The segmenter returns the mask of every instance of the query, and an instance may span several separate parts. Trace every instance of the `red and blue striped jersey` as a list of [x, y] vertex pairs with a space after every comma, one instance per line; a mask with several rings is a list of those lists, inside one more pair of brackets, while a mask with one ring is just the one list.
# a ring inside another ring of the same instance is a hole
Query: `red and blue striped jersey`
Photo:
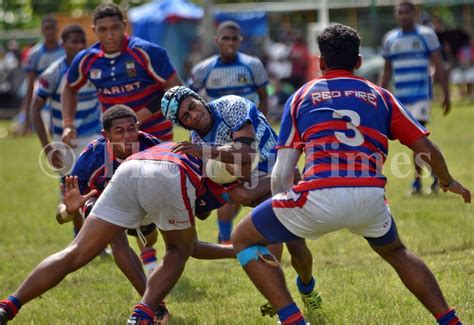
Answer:
[[160, 109], [161, 99], [164, 93], [162, 84], [176, 73], [165, 50], [157, 45], [135, 37], [126, 36], [121, 52], [114, 54], [105, 53], [100, 43], [80, 52], [74, 59], [68, 71], [67, 82], [72, 89], [77, 90], [86, 84], [87, 80], [91, 81], [97, 89], [97, 93], [104, 110], [116, 104], [124, 104], [131, 107], [136, 112], [145, 107], [155, 112], [151, 117], [141, 122], [141, 130], [151, 134], [164, 141], [172, 139], [172, 123], [165, 119]]
[[194, 156], [180, 153], [174, 153], [169, 150], [176, 143], [172, 142], [167, 142], [155, 146], [144, 151], [138, 152], [126, 159], [129, 160], [145, 160], [166, 161], [171, 162], [179, 166], [187, 175], [189, 179], [197, 191], [201, 191], [203, 187], [202, 166], [202, 160]]
[[[115, 171], [123, 161], [115, 157], [114, 157], [110, 143], [104, 137], [100, 137], [87, 146], [76, 161], [71, 174], [73, 176], [78, 176], [78, 183], [81, 194], [85, 194], [94, 189], [98, 191], [97, 196], [101, 194], [112, 177]], [[146, 149], [154, 146], [160, 143], [158, 139], [151, 135], [143, 132], [139, 132], [138, 137], [138, 142], [137, 151]]]
[[354, 76], [351, 72], [342, 70], [332, 70], [321, 77], [308, 82], [290, 97], [285, 106], [277, 148], [294, 148], [303, 150], [305, 154], [305, 164], [302, 181], [293, 189], [297, 191], [333, 187], [384, 187], [387, 181], [381, 170], [388, 154], [388, 140], [398, 140], [403, 144], [409, 146], [421, 137], [429, 134], [390, 92], [360, 77]]

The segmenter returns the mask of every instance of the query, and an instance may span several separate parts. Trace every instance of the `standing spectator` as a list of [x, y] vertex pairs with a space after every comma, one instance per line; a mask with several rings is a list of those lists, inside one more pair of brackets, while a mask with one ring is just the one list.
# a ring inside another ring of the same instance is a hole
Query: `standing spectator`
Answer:
[[171, 87], [181, 83], [167, 55], [166, 51], [159, 46], [136, 37], [129, 36], [125, 33], [126, 21], [120, 9], [115, 4], [103, 4], [96, 8], [93, 15], [93, 29], [99, 41], [91, 47], [78, 54], [68, 70], [67, 83], [64, 89], [62, 100], [63, 124], [63, 141], [72, 147], [77, 135], [77, 131], [74, 126], [74, 116], [77, 109], [78, 97], [78, 91], [89, 81], [96, 87], [99, 100], [104, 110], [116, 104], [124, 104], [132, 108], [136, 113], [141, 124], [140, 129], [155, 136], [162, 141], [168, 141], [172, 139], [172, 124], [163, 117], [160, 108], [160, 102], [164, 91]]
[[[44, 151], [51, 165], [59, 171], [62, 178], [71, 172], [74, 162], [79, 156], [83, 148], [98, 137], [102, 129], [99, 104], [94, 86], [89, 83], [81, 89], [78, 109], [74, 118], [74, 125], [78, 133], [78, 141], [77, 146], [74, 150], [61, 143], [62, 131], [61, 96], [65, 82], [67, 69], [76, 55], [86, 47], [86, 36], [84, 30], [78, 25], [71, 25], [64, 28], [61, 34], [61, 38], [66, 55], [53, 62], [39, 77], [39, 85], [33, 98], [33, 103], [31, 108], [34, 125]], [[71, 220], [70, 216], [64, 220], [66, 206], [62, 202], [58, 205], [56, 218], [60, 224]], [[41, 116], [42, 109], [50, 111], [52, 117], [46, 128]], [[82, 223], [82, 218], [77, 214], [74, 219], [75, 230], [78, 231]], [[48, 134], [51, 129], [53, 143], [51, 143]]]
[[[359, 54], [360, 38], [357, 32], [348, 26], [336, 25], [325, 29], [318, 39], [318, 44], [321, 51], [320, 66], [325, 75], [308, 83], [297, 91], [286, 104], [277, 146], [277, 161], [272, 174], [272, 198], [259, 205], [239, 223], [234, 232], [232, 240], [239, 261], [254, 284], [278, 312], [281, 324], [302, 325], [306, 324], [285, 283], [284, 275], [279, 265], [275, 263], [266, 245], [285, 241], [292, 258], [292, 264], [298, 275], [296, 279], [297, 286], [307, 310], [311, 308], [311, 301], [314, 296], [315, 281], [312, 275], [313, 260], [304, 238], [316, 239], [328, 233], [345, 228], [365, 238], [373, 250], [394, 268], [405, 285], [435, 317], [439, 324], [461, 325], [454, 309], [450, 309], [433, 274], [424, 262], [408, 250], [400, 240], [392, 214], [385, 198], [386, 179], [382, 172], [383, 164], [388, 153], [388, 139], [397, 140], [424, 157], [438, 177], [443, 190], [452, 192], [463, 197], [466, 204], [471, 202], [471, 193], [451, 176], [440, 151], [427, 137], [428, 132], [412, 117], [391, 93], [359, 77], [354, 76], [353, 71], [361, 66], [361, 58]], [[302, 181], [293, 186], [293, 171], [303, 151], [305, 152], [305, 171]]]
[[[396, 7], [395, 14], [400, 26], [390, 31], [385, 35], [383, 47], [384, 51], [385, 64], [381, 86], [387, 89], [393, 74], [395, 85], [395, 93], [400, 101], [404, 104], [420, 124], [424, 126], [428, 123], [430, 116], [432, 93], [432, 79], [430, 73], [430, 60], [434, 65], [440, 81], [443, 93], [442, 107], [445, 116], [449, 113], [451, 105], [447, 74], [442, 60], [440, 43], [435, 33], [432, 29], [415, 23], [416, 13], [416, 8], [411, 2], [403, 1]], [[415, 179], [412, 185], [412, 194], [422, 194], [421, 176], [422, 168], [415, 160]], [[431, 188], [432, 192], [437, 192], [439, 187], [435, 176]]]
[[306, 82], [306, 78], [308, 71], [308, 65], [310, 58], [310, 54], [307, 46], [301, 33], [297, 33], [294, 43], [291, 45], [289, 57], [291, 61], [292, 65], [291, 75], [290, 79], [290, 83], [296, 88], [300, 87]]
[[[265, 116], [268, 112], [268, 96], [266, 88], [268, 79], [264, 66], [258, 58], [247, 55], [238, 51], [241, 45], [242, 37], [239, 25], [231, 21], [225, 21], [218, 26], [216, 38], [216, 42], [219, 48], [219, 54], [213, 56], [201, 62], [192, 68], [192, 78], [190, 84], [190, 88], [195, 91], [205, 90], [207, 99], [214, 100], [226, 95], [237, 95], [248, 99], [253, 102]], [[239, 206], [232, 204], [226, 204], [217, 211], [219, 230], [218, 240], [221, 244], [230, 242], [230, 236], [232, 228], [232, 222], [238, 213]]]
[[[23, 110], [25, 118], [22, 132], [24, 133], [29, 131], [31, 127], [31, 113], [30, 109], [35, 87], [35, 82], [40, 74], [56, 60], [65, 54], [63, 47], [59, 43], [59, 33], [57, 20], [54, 16], [48, 15], [43, 18], [41, 24], [41, 30], [44, 40], [38, 43], [29, 50], [29, 52], [25, 68], [27, 73], [26, 78], [27, 88], [22, 110]], [[42, 116], [44, 123], [49, 124], [50, 112], [43, 109]]]

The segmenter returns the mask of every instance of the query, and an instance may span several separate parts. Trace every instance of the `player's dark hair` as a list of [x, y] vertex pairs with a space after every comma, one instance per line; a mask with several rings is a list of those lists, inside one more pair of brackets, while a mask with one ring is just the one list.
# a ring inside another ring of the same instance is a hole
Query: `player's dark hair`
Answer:
[[403, 6], [405, 6], [409, 8], [411, 12], [416, 12], [416, 8], [414, 4], [412, 2], [408, 1], [402, 1], [395, 5], [394, 10], [395, 8], [395, 13], [397, 13], [398, 9]]
[[69, 25], [64, 28], [61, 33], [61, 38], [64, 44], [67, 41], [72, 34], [80, 34], [85, 36], [85, 32], [83, 28], [80, 25], [74, 24], [70, 25]]
[[236, 22], [232, 21], [228, 20], [230, 21], [225, 21], [218, 25], [217, 32], [218, 36], [224, 29], [232, 29], [237, 31], [240, 33], [241, 30], [239, 25]]
[[103, 115], [102, 121], [103, 127], [103, 129], [109, 131], [112, 126], [112, 122], [117, 119], [132, 117], [137, 123], [138, 119], [136, 113], [129, 107], [125, 105], [119, 104], [117, 104], [107, 109]]
[[53, 15], [47, 15], [43, 17], [41, 21], [41, 26], [43, 26], [45, 24], [50, 23], [56, 25], [58, 24], [57, 18]]
[[124, 17], [122, 12], [117, 5], [116, 5], [112, 3], [107, 3], [109, 4], [104, 4], [100, 5], [94, 10], [93, 17], [93, 22], [95, 25], [95, 22], [99, 19], [107, 17], [118, 17], [120, 21], [124, 21]]
[[340, 24], [335, 25], [325, 29], [322, 34], [317, 37], [317, 41], [320, 49], [321, 55], [325, 60], [327, 67], [331, 69], [336, 69], [353, 70], [358, 62], [360, 43], [361, 39], [357, 31], [350, 27]]

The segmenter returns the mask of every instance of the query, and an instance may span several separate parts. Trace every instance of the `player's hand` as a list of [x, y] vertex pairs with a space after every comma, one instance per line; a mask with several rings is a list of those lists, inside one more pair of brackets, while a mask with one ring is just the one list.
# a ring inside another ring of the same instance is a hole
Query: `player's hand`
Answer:
[[461, 195], [463, 198], [465, 203], [471, 203], [471, 194], [469, 190], [455, 180], [453, 180], [448, 184], [450, 185], [445, 185], [440, 182], [439, 183], [440, 186], [444, 192], [450, 192]]
[[182, 141], [184, 142], [179, 142], [174, 145], [171, 149], [172, 152], [177, 153], [181, 153], [188, 154], [192, 155], [196, 157], [202, 157], [203, 153], [203, 147], [200, 145], [187, 141]]
[[446, 97], [445, 96], [441, 104], [443, 111], [443, 116], [447, 116], [449, 113], [451, 109], [451, 105], [450, 98]]
[[54, 150], [49, 154], [48, 152], [47, 157], [51, 165], [55, 168], [59, 170], [63, 169], [64, 167], [62, 156], [60, 151], [58, 150]]
[[86, 201], [93, 196], [97, 194], [97, 190], [93, 190], [85, 195], [81, 195], [78, 184], [78, 176], [66, 176], [64, 184], [61, 184], [61, 188], [63, 191], [63, 201], [67, 208], [67, 213], [71, 214], [73, 213], [83, 206]]
[[77, 133], [75, 128], [70, 126], [63, 128], [62, 140], [64, 143], [72, 148], [76, 148], [77, 146]]

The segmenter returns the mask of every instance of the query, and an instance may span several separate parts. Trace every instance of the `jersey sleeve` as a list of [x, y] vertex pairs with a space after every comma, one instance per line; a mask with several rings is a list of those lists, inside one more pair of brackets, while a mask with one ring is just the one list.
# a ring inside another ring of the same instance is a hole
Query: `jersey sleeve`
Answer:
[[206, 67], [208, 66], [203, 63], [205, 62], [201, 62], [194, 66], [191, 71], [191, 77], [189, 81], [189, 88], [197, 92], [204, 88], [204, 79], [206, 75], [207, 70]]
[[297, 101], [296, 101], [298, 93], [295, 93], [288, 99], [284, 107], [284, 110], [281, 122], [280, 131], [276, 147], [276, 149], [283, 148], [288, 148], [301, 149], [304, 147], [304, 143], [302, 142], [300, 134], [297, 128], [297, 124], [296, 109]]
[[392, 140], [399, 140], [403, 145], [409, 146], [415, 142], [422, 137], [428, 135], [429, 133], [411, 114], [390, 92], [386, 91], [388, 95], [389, 100], [389, 104], [391, 108], [390, 132], [389, 137]]
[[59, 84], [61, 77], [59, 70], [59, 64], [55, 63], [44, 71], [38, 78], [38, 86], [36, 90], [36, 96], [40, 97], [45, 98], [51, 97], [55, 92]]
[[25, 67], [24, 67], [27, 72], [31, 72], [38, 73], [38, 64], [40, 57], [40, 48], [36, 46], [29, 52], [26, 62]]
[[441, 48], [441, 46], [438, 38], [435, 32], [430, 28], [425, 28], [422, 34], [424, 38], [428, 48], [429, 52], [432, 53]]
[[391, 35], [394, 33], [391, 31], [386, 34], [385, 35], [382, 42], [382, 55], [385, 59], [390, 60], [391, 58], [390, 46], [392, 42], [391, 41]]
[[268, 82], [268, 77], [265, 69], [262, 63], [258, 58], [254, 58], [251, 62], [250, 66], [254, 77], [255, 83], [257, 87], [265, 86]]
[[248, 100], [244, 98], [237, 96], [232, 95], [222, 98], [220, 104], [220, 110], [222, 117], [224, 121], [230, 128], [233, 133], [239, 130], [248, 122], [252, 122], [252, 114], [258, 114], [256, 110], [255, 104]]
[[76, 55], [67, 72], [67, 82], [69, 86], [73, 89], [77, 91], [85, 85], [88, 79], [87, 72], [85, 66], [86, 66], [86, 62], [89, 56], [87, 50], [83, 50]]
[[72, 171], [71, 176], [78, 176], [78, 184], [81, 195], [85, 195], [90, 189], [88, 184], [91, 176], [91, 168], [89, 151], [85, 149], [78, 158], [75, 163]]
[[147, 67], [148, 71], [154, 78], [156, 80], [160, 82], [164, 82], [170, 78], [171, 76], [175, 74], [175, 70], [169, 59], [167, 52], [162, 48], [156, 45], [150, 43], [146, 46], [141, 47], [135, 47], [144, 56], [147, 63]]

